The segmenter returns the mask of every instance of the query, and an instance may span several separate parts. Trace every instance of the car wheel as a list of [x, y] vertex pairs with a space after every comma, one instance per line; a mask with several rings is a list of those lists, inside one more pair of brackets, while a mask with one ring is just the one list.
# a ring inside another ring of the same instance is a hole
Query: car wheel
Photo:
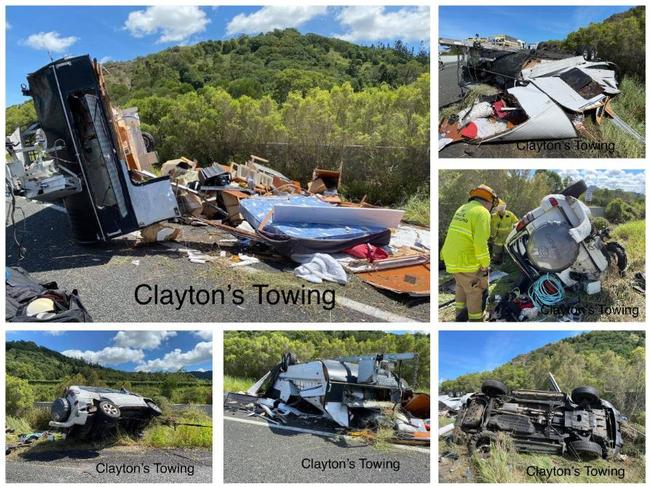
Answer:
[[572, 184], [563, 190], [561, 194], [565, 196], [571, 196], [577, 199], [585, 192], [586, 192], [588, 188], [586, 184], [583, 180], [581, 180]]
[[588, 386], [582, 386], [574, 389], [571, 393], [571, 398], [575, 404], [580, 404], [595, 405], [600, 402], [599, 393], [595, 388]]
[[503, 395], [507, 395], [508, 391], [507, 386], [501, 382], [496, 380], [487, 380], [482, 383], [481, 391], [488, 396], [493, 397], [497, 397]]
[[606, 255], [609, 265], [614, 264], [617, 266], [620, 275], [624, 276], [628, 263], [627, 256], [625, 250], [621, 245], [616, 242], [608, 242], [606, 245]]
[[112, 402], [108, 401], [100, 401], [98, 408], [99, 413], [104, 417], [112, 421], [117, 420], [121, 415], [119, 407]]
[[569, 444], [569, 452], [577, 457], [581, 460], [585, 460], [587, 461], [602, 458], [603, 452], [602, 447], [598, 444], [594, 442], [586, 440], [577, 440], [579, 441], [574, 441]]
[[151, 401], [145, 401], [150, 411], [153, 416], [158, 416], [162, 415], [162, 410], [156, 404]]
[[142, 132], [142, 136], [146, 151], [150, 152], [154, 151], [155, 145], [155, 141], [154, 136], [147, 132]]

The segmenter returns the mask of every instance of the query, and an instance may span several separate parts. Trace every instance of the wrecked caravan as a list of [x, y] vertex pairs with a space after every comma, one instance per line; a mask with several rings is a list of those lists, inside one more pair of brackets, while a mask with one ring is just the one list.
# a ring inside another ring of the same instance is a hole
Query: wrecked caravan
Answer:
[[[141, 148], [130, 151], [124, 141], [133, 138], [133, 113], [119, 114], [112, 110], [105, 89], [100, 66], [86, 55], [56, 60], [28, 76], [29, 89], [23, 88], [24, 95], [32, 97], [42, 132], [39, 139], [45, 153], [53, 162], [45, 173], [31, 174], [32, 183], [40, 184], [42, 199], [51, 191], [50, 183], [55, 180], [43, 181], [54, 177], [61, 190], [58, 194], [49, 194], [48, 199], [62, 196], [75, 238], [82, 242], [104, 241], [180, 215], [168, 176], [156, 178], [129, 166], [135, 152], [143, 152]], [[20, 134], [14, 134], [13, 143], [21, 142]]]
[[570, 395], [563, 393], [558, 387], [551, 391], [531, 390], [509, 390], [504, 384], [496, 380], [487, 380], [482, 384], [481, 392], [471, 395], [463, 405], [456, 421], [456, 435], [464, 434], [469, 443], [470, 448], [485, 452], [489, 451], [499, 431], [511, 436], [516, 449], [523, 452], [564, 455], [577, 460], [612, 459], [618, 455], [622, 446], [621, 423], [624, 419], [613, 405], [599, 396], [598, 391], [588, 386], [576, 387]]
[[[574, 138], [578, 136], [587, 113], [593, 113], [597, 123], [601, 123], [607, 112], [623, 129], [625, 124], [617, 118], [609, 106], [610, 99], [619, 93], [616, 66], [612, 63], [590, 59], [580, 56], [568, 56], [562, 59], [548, 58], [545, 54], [524, 51], [502, 55], [494, 59], [477, 61], [464, 67], [464, 78], [459, 82], [463, 86], [472, 81], [497, 85], [502, 91], [496, 95], [480, 97], [470, 106], [442, 121], [439, 128], [439, 150], [454, 142], [507, 142], [533, 140]], [[643, 140], [638, 134], [634, 133], [635, 138]]]
[[299, 364], [294, 356], [288, 352], [278, 364], [248, 390], [247, 395], [261, 398], [256, 401], [264, 407], [298, 415], [314, 415], [326, 418], [345, 428], [375, 428], [392, 418], [396, 421], [394, 425], [398, 432], [409, 434], [426, 433], [428, 441], [428, 419], [430, 415], [429, 395], [415, 393], [399, 374], [403, 361], [416, 359], [417, 355], [410, 353], [365, 355], [318, 360]]

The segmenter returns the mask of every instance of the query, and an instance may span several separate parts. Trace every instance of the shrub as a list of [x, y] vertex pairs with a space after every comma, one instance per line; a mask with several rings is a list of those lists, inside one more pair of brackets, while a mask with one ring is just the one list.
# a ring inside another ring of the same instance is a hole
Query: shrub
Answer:
[[13, 376], [7, 375], [6, 378], [6, 413], [9, 415], [19, 415], [31, 409], [35, 400], [35, 396], [32, 388], [27, 381]]

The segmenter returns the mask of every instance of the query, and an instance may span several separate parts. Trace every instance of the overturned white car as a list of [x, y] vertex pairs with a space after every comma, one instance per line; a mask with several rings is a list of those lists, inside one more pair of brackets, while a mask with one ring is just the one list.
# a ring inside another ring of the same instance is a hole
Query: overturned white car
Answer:
[[80, 438], [106, 435], [114, 431], [118, 425], [125, 431], [136, 436], [141, 436], [144, 429], [153, 418], [162, 414], [161, 409], [150, 399], [130, 392], [125, 389], [120, 390], [108, 388], [73, 385], [67, 388], [63, 396], [55, 400], [51, 406], [51, 416], [50, 427], [64, 430], [69, 437], [76, 437]]

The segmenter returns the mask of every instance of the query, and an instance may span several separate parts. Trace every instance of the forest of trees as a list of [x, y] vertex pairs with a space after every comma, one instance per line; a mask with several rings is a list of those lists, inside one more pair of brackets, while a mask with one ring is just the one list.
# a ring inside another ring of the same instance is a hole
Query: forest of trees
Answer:
[[[310, 34], [302, 35], [293, 28], [256, 36], [175, 47], [127, 62], [109, 63], [105, 66], [108, 91], [114, 104], [123, 107], [138, 106], [144, 129], [154, 134], [161, 161], [184, 156], [195, 159], [201, 164], [243, 162], [252, 153], [270, 159], [272, 167], [292, 178], [306, 182], [314, 167], [335, 168], [344, 161], [343, 193], [354, 199], [368, 195], [368, 201], [379, 204], [400, 204], [417, 191], [429, 189], [430, 100], [429, 55], [426, 49], [415, 52], [398, 41], [392, 46], [363, 47], [337, 39]], [[32, 102], [7, 108], [6, 128], [8, 132], [35, 119]]]
[[30, 341], [11, 341], [6, 343], [6, 361], [7, 393], [16, 396], [19, 390], [35, 401], [51, 401], [69, 385], [109, 386], [118, 389], [123, 387], [130, 391], [154, 398], [162, 397], [171, 402], [205, 404], [212, 403], [211, 373], [177, 372], [127, 372], [88, 363], [82, 360], [68, 357]]
[[442, 382], [438, 387], [442, 393], [463, 393], [479, 391], [483, 380], [490, 378], [500, 380], [513, 389], [548, 389], [548, 373], [552, 372], [563, 391], [570, 392], [573, 388], [583, 385], [595, 386], [603, 398], [608, 400], [633, 421], [644, 425], [645, 409], [645, 333], [636, 331], [595, 331], [585, 333], [550, 344], [523, 355], [517, 357], [493, 370], [466, 374], [455, 379]]
[[226, 331], [224, 335], [224, 375], [258, 380], [282, 359], [283, 352], [293, 352], [300, 362], [344, 356], [380, 353], [413, 352], [418, 354], [418, 359], [404, 362], [402, 368], [402, 376], [412, 387], [428, 389], [430, 374], [430, 344], [429, 335], [405, 333], [400, 335], [382, 332], [374, 332], [358, 331], [354, 332], [322, 331], [269, 332], [249, 331]]

